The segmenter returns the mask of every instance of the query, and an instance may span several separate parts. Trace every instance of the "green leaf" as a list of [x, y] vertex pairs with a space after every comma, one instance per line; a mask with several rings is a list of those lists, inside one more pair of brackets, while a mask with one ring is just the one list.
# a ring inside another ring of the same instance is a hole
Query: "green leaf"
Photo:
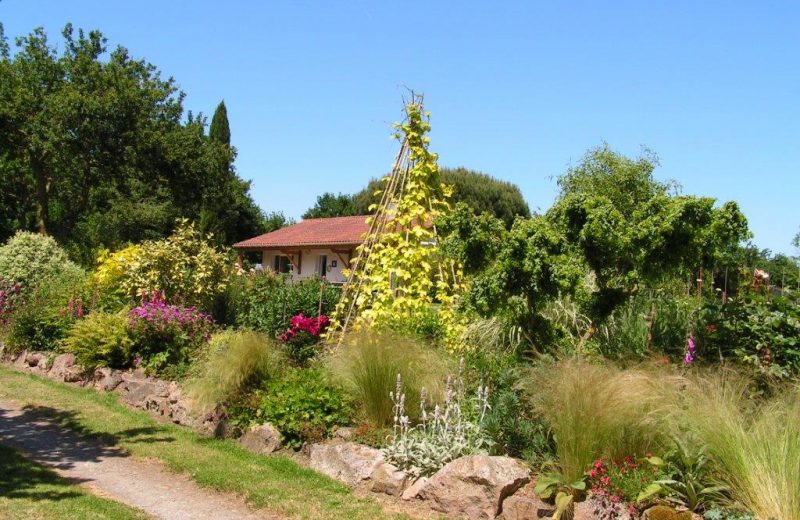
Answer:
[[661, 493], [665, 489], [657, 483], [650, 483], [645, 489], [641, 491], [637, 497], [636, 501], [641, 502]]

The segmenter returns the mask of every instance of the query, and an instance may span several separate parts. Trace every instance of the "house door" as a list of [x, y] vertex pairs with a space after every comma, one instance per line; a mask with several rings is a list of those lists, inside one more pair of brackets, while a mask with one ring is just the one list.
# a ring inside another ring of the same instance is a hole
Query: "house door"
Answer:
[[326, 277], [327, 273], [327, 255], [320, 255], [320, 269], [319, 273], [321, 277]]

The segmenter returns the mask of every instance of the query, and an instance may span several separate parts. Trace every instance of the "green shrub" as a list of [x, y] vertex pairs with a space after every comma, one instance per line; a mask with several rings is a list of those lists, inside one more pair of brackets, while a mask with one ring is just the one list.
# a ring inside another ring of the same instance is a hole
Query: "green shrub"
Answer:
[[506, 455], [527, 460], [532, 466], [541, 468], [552, 459], [554, 452], [553, 441], [542, 421], [531, 413], [529, 408], [515, 391], [505, 389], [494, 393], [491, 399], [491, 407], [483, 422], [483, 428], [493, 444], [491, 452], [496, 455]]
[[703, 309], [701, 320], [705, 326], [698, 330], [700, 352], [704, 357], [714, 359], [721, 356], [783, 376], [800, 373], [800, 301], [790, 296], [767, 296], [755, 294], [749, 294], [740, 299], [731, 301], [724, 306], [715, 301], [710, 303]]
[[241, 276], [236, 284], [239, 294], [229, 296], [236, 316], [235, 321], [237, 325], [260, 331], [274, 337], [289, 329], [291, 317], [302, 313], [307, 316], [331, 315], [339, 299], [340, 291], [327, 282], [316, 278], [306, 279], [290, 283], [283, 276], [264, 272]]
[[335, 426], [348, 423], [352, 411], [342, 392], [336, 387], [327, 382], [322, 372], [314, 368], [291, 368], [281, 377], [267, 381], [263, 390], [256, 390], [246, 399], [232, 405], [229, 409], [233, 424], [241, 429], [245, 429], [252, 425], [267, 422], [272, 424], [282, 433], [285, 443], [294, 449], [298, 449], [306, 442], [316, 442], [329, 435]]
[[0, 248], [0, 279], [18, 283], [22, 286], [23, 292], [30, 292], [44, 280], [64, 274], [69, 275], [78, 275], [82, 270], [69, 259], [64, 251], [52, 237], [29, 232], [19, 231]]
[[622, 371], [609, 365], [593, 364], [577, 358], [572, 358], [550, 365], [539, 365], [521, 384], [537, 412], [549, 427], [555, 441], [559, 469], [564, 482], [571, 483], [580, 480], [593, 461], [601, 458], [620, 459], [629, 455], [640, 456], [657, 448], [665, 433], [665, 427], [660, 421], [666, 400], [663, 395], [677, 383], [666, 376], [658, 376], [635, 370]]
[[91, 303], [87, 303], [84, 295], [85, 285], [85, 276], [80, 270], [76, 271], [70, 270], [50, 275], [41, 281], [32, 292], [25, 294], [21, 304], [13, 312], [7, 327], [7, 344], [13, 350], [29, 349], [34, 350], [53, 350], [57, 348], [61, 340], [65, 338], [72, 324], [90, 311]]
[[112, 314], [101, 312], [93, 312], [85, 319], [76, 321], [70, 329], [66, 339], [62, 342], [62, 349], [66, 352], [74, 353], [80, 365], [87, 369], [93, 369], [98, 366], [106, 366], [116, 368], [123, 368], [129, 366], [132, 362], [132, 350], [133, 343], [128, 330], [128, 321], [127, 312], [123, 312]]
[[287, 360], [281, 349], [274, 341], [263, 334], [251, 331], [237, 331], [227, 330], [213, 335], [200, 358], [196, 372], [189, 384], [189, 392], [194, 402], [203, 410], [207, 410], [220, 403], [229, 403], [249, 389], [259, 386], [265, 381], [279, 376], [287, 365]]
[[800, 520], [800, 387], [785, 391], [768, 400], [751, 398], [750, 381], [728, 371], [714, 374], [700, 374], [690, 379], [679, 415], [689, 430], [695, 433], [717, 463], [718, 477], [729, 489], [733, 499], [762, 519]]
[[433, 400], [441, 399], [442, 382], [447, 372], [447, 365], [443, 357], [432, 349], [426, 348], [417, 341], [386, 331], [364, 331], [348, 337], [346, 341], [328, 360], [328, 365], [334, 375], [361, 406], [365, 418], [375, 427], [391, 426], [393, 419], [392, 403], [387, 396], [395, 387], [398, 373], [404, 382], [407, 408], [412, 419], [419, 415], [419, 393], [424, 387]]

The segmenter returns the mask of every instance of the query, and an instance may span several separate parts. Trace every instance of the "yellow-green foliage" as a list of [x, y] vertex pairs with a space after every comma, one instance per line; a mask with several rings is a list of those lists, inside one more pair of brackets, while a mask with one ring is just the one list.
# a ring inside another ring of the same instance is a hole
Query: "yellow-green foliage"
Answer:
[[[385, 224], [384, 230], [371, 248], [368, 265], [356, 272], [361, 289], [354, 306], [361, 311], [356, 317], [355, 328], [366, 326], [381, 327], [404, 321], [423, 322], [430, 313], [431, 306], [438, 303], [438, 317], [444, 328], [445, 338], [451, 346], [457, 345], [457, 340], [463, 327], [455, 313], [456, 297], [461, 291], [462, 268], [454, 259], [441, 257], [437, 248], [434, 221], [450, 210], [449, 199], [451, 188], [441, 183], [437, 155], [428, 150], [429, 139], [425, 134], [430, 130], [429, 115], [423, 111], [421, 99], [416, 97], [406, 107], [406, 120], [398, 125], [396, 137], [401, 141], [407, 141], [409, 150], [409, 167], [401, 196], [395, 200], [389, 200], [386, 211], [369, 220], [373, 225]], [[331, 329], [335, 331], [344, 314], [353, 302], [344, 297], [335, 314]], [[384, 181], [388, 189], [392, 177], [387, 177]], [[360, 250], [370, 245], [361, 245]], [[381, 222], [371, 222], [380, 218]]]
[[129, 266], [134, 263], [141, 253], [141, 248], [137, 245], [130, 245], [113, 253], [107, 250], [102, 250], [98, 256], [97, 261], [97, 267], [92, 276], [93, 281], [98, 289], [102, 290], [117, 291], [123, 291], [121, 286]]
[[555, 437], [559, 468], [564, 481], [570, 483], [580, 479], [593, 461], [601, 457], [619, 459], [627, 455], [640, 456], [655, 448], [666, 433], [660, 418], [666, 414], [664, 396], [666, 389], [675, 388], [677, 381], [670, 377], [637, 370], [620, 370], [610, 365], [596, 364], [576, 358], [561, 361], [552, 366], [541, 366], [533, 370], [530, 377], [523, 381], [522, 386], [534, 404], [536, 412], [543, 418]]
[[377, 427], [390, 426], [393, 420], [392, 404], [388, 394], [395, 389], [397, 374], [401, 375], [406, 396], [406, 410], [412, 418], [419, 414], [420, 391], [425, 388], [429, 396], [428, 403], [441, 401], [442, 385], [448, 370], [446, 361], [440, 354], [414, 340], [386, 331], [362, 331], [352, 335], [328, 358], [328, 364], [334, 376], [343, 383], [356, 400], [362, 404], [365, 418]]
[[180, 219], [176, 231], [166, 239], [145, 242], [122, 250], [101, 260], [98, 270], [100, 279], [106, 283], [117, 283], [128, 297], [134, 298], [157, 291], [163, 293], [170, 302], [192, 305], [208, 309], [215, 297], [227, 287], [232, 270], [225, 251], [215, 249], [188, 220]]
[[205, 353], [198, 362], [195, 370], [196, 374], [189, 383], [189, 392], [198, 408], [206, 410], [220, 403], [227, 402], [245, 390], [248, 385], [255, 385], [282, 372], [287, 364], [286, 357], [275, 341], [260, 333], [252, 331], [236, 331], [228, 330], [213, 335], [206, 347]]
[[661, 505], [658, 505], [646, 510], [644, 519], [649, 520], [692, 520], [692, 513], [687, 511], [679, 512], [670, 507]]
[[75, 354], [79, 364], [88, 369], [92, 369], [98, 366], [123, 367], [132, 363], [131, 350], [133, 343], [127, 328], [127, 310], [118, 313], [110, 314], [102, 312], [93, 312], [85, 319], [76, 321], [69, 330], [67, 338], [62, 342], [62, 350]]
[[730, 488], [732, 497], [760, 519], [800, 520], [800, 387], [785, 391], [770, 400], [755, 399], [750, 396], [749, 381], [731, 372], [701, 374], [690, 379], [684, 404], [679, 415], [687, 426], [708, 448], [708, 453], [718, 464], [720, 479]]

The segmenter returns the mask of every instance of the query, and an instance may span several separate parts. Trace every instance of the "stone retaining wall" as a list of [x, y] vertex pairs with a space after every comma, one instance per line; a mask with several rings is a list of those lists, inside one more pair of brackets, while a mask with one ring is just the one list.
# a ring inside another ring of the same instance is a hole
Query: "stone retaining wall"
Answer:
[[37, 374], [57, 381], [107, 392], [114, 392], [120, 395], [122, 401], [134, 408], [145, 410], [156, 418], [192, 428], [206, 434], [214, 435], [223, 430], [220, 426], [224, 421], [224, 414], [211, 412], [202, 416], [191, 413], [190, 399], [182, 391], [176, 382], [162, 380], [146, 375], [143, 370], [118, 370], [107, 368], [99, 368], [92, 371], [86, 371], [76, 363], [74, 355], [27, 351], [17, 352], [7, 352], [4, 346], [0, 345], [0, 361], [18, 370]]

